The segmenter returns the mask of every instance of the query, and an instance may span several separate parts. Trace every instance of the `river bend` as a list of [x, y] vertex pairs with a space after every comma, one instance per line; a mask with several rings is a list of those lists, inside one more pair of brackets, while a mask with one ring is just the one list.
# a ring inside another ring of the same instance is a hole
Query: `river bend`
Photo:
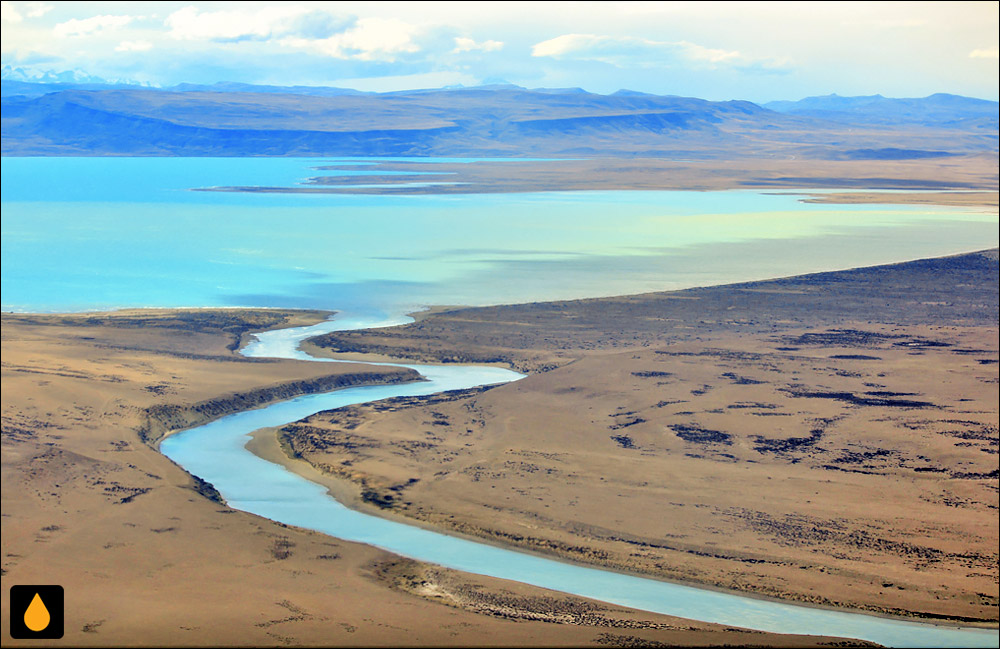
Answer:
[[[582, 566], [460, 538], [349, 509], [330, 496], [327, 489], [251, 453], [245, 447], [253, 431], [265, 427], [280, 426], [325, 410], [398, 396], [416, 396], [518, 380], [523, 375], [502, 368], [446, 365], [401, 365], [419, 371], [429, 381], [398, 385], [353, 387], [323, 394], [307, 395], [259, 409], [237, 413], [163, 439], [159, 450], [186, 470], [214, 485], [231, 507], [286, 524], [318, 531], [344, 540], [370, 544], [406, 557], [472, 573], [503, 578], [651, 612], [771, 632], [852, 637], [898, 647], [1000, 647], [998, 630], [942, 626], [776, 602]], [[348, 362], [311, 357], [297, 348], [302, 340], [325, 332], [402, 324], [409, 318], [376, 319], [343, 315], [318, 325], [265, 332], [243, 350], [247, 356], [289, 358], [325, 362]]]

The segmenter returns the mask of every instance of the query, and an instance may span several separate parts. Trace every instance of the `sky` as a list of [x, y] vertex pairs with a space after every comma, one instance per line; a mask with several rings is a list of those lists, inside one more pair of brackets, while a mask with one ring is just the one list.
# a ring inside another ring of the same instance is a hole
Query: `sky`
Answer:
[[149, 2], [2, 2], [2, 65], [8, 78], [77, 71], [77, 75], [166, 86], [182, 83], [242, 82], [255, 84], [332, 86], [379, 92], [460, 85], [511, 83], [530, 88], [581, 88], [604, 95], [621, 89], [722, 100], [743, 99], [758, 102], [829, 94], [916, 97], [942, 92], [998, 100], [998, 32], [999, 2]]

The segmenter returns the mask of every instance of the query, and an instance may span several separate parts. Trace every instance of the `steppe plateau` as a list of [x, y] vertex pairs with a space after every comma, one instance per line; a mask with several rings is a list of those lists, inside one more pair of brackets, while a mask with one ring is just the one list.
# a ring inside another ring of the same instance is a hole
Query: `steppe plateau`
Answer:
[[391, 329], [329, 334], [306, 343], [313, 353], [374, 353], [379, 358], [506, 364], [531, 375], [510, 385], [419, 399], [400, 399], [326, 412], [284, 427], [277, 434], [285, 451], [354, 486], [354, 504], [498, 542], [588, 563], [779, 598], [921, 618], [995, 622], [997, 609], [997, 255], [995, 250], [958, 257], [728, 286], [616, 298], [441, 311], [412, 324]]
[[[235, 351], [248, 331], [310, 323], [326, 318], [327, 313], [203, 309], [174, 311], [142, 310], [95, 314], [3, 316], [3, 583], [48, 583], [56, 574], [66, 593], [66, 635], [62, 640], [32, 641], [31, 645], [72, 646], [146, 645], [198, 646], [208, 644], [259, 645], [490, 645], [502, 637], [505, 643], [530, 645], [717, 644], [820, 645], [831, 639], [758, 633], [634, 611], [509, 582], [470, 575], [409, 561], [369, 547], [290, 527], [228, 508], [211, 486], [189, 475], [155, 450], [156, 440], [166, 432], [299, 394], [343, 386], [415, 379], [414, 373], [379, 367], [244, 359]], [[9, 593], [3, 589], [3, 634], [8, 637]]]

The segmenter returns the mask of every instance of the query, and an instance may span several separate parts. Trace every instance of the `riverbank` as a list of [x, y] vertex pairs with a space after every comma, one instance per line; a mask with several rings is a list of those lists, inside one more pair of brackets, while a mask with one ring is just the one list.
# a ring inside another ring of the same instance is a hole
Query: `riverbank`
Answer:
[[489, 540], [587, 563], [794, 601], [917, 618], [995, 624], [997, 617], [997, 254], [993, 252], [733, 286], [608, 299], [454, 310], [396, 329], [336, 333], [310, 341], [334, 354], [345, 351], [431, 362], [499, 360], [533, 376], [483, 393], [387, 401], [318, 414], [278, 432], [288, 452], [355, 486], [349, 503]]
[[[764, 644], [775, 646], [817, 646], [832, 639], [757, 633], [633, 611], [539, 589], [404, 561], [385, 552], [280, 524], [228, 508], [207, 488], [155, 450], [156, 433], [141, 439], [155, 413], [167, 413], [156, 430], [166, 432], [175, 415], [184, 426], [323, 386], [344, 376], [367, 374], [373, 384], [400, 371], [379, 367], [244, 358], [235, 351], [249, 331], [303, 325], [325, 319], [325, 312], [238, 309], [140, 310], [68, 315], [4, 314], [2, 333], [2, 539], [4, 584], [59, 583], [66, 591], [66, 635], [51, 645], [95, 646], [320, 645], [480, 646], [501, 644], [571, 646], [662, 642], [683, 645]], [[2, 632], [9, 645], [9, 589], [2, 589]]]

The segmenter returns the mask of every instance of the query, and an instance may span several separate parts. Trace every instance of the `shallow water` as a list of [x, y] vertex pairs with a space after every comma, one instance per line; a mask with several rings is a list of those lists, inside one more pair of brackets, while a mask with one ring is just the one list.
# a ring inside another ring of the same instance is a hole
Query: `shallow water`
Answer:
[[[465, 571], [504, 578], [649, 611], [767, 631], [862, 638], [888, 646], [939, 647], [996, 647], [1000, 642], [996, 631], [935, 626], [767, 601], [580, 566], [458, 538], [351, 510], [334, 500], [323, 487], [250, 453], [245, 447], [252, 431], [301, 419], [318, 411], [395, 396], [430, 394], [446, 390], [517, 380], [522, 375], [499, 368], [456, 366], [407, 365], [431, 380], [407, 385], [358, 387], [302, 397], [257, 410], [239, 413], [166, 438], [159, 449], [186, 470], [213, 484], [232, 507], [291, 525], [316, 530], [343, 539], [371, 544], [401, 555]], [[302, 339], [327, 331], [398, 323], [406, 318], [387, 318], [377, 322], [353, 315], [309, 328], [282, 330], [258, 335], [258, 342], [246, 348], [247, 355], [293, 358], [311, 358], [296, 348]]]
[[[337, 159], [239, 158], [2, 158], [2, 309], [25, 311], [58, 311], [140, 306], [270, 306], [402, 312], [430, 304], [491, 304], [615, 295], [776, 277], [976, 250], [998, 245], [997, 215], [950, 208], [801, 204], [795, 196], [742, 192], [570, 192], [434, 196], [308, 195], [188, 191], [193, 188], [238, 185], [292, 186], [322, 172], [313, 169]], [[353, 164], [345, 174], [370, 172], [370, 164]]]

